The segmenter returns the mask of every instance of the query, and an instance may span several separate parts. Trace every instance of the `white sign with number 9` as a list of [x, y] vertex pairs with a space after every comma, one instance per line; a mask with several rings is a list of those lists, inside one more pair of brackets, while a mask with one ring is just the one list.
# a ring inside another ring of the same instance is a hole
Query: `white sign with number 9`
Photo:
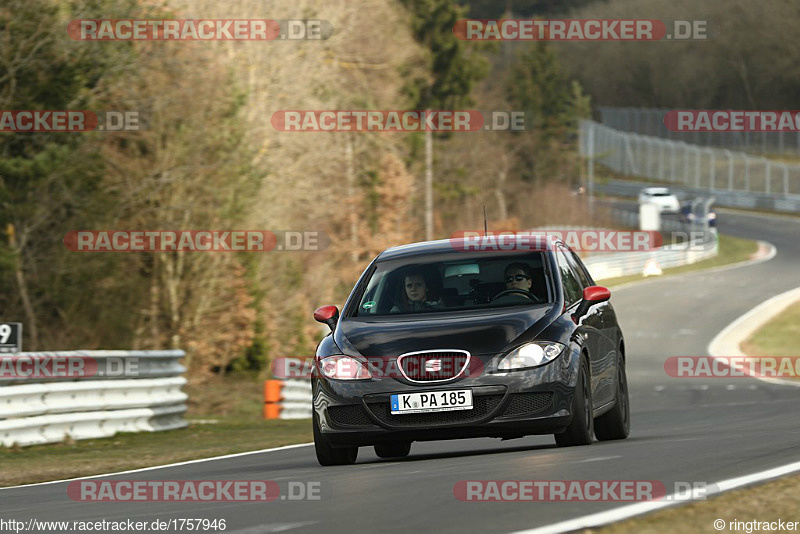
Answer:
[[6, 324], [0, 324], [0, 344], [5, 344], [8, 340], [12, 333], [12, 329], [10, 325]]

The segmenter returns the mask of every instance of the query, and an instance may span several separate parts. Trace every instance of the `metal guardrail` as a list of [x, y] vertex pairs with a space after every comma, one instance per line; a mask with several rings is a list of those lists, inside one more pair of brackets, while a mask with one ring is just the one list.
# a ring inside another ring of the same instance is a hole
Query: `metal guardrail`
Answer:
[[[180, 350], [163, 351], [83, 351], [27, 352], [0, 356], [0, 422], [0, 444], [4, 446], [24, 446], [61, 441], [68, 437], [77, 440], [111, 436], [120, 431], [138, 432], [175, 429], [187, 426], [182, 417], [186, 410], [187, 395], [180, 390], [187, 380], [180, 375], [186, 370], [178, 361], [185, 353]], [[56, 361], [79, 362], [83, 370], [78, 377], [63, 371], [52, 373], [56, 366], [46, 364]], [[35, 376], [26, 376], [19, 371], [35, 369]]]
[[[178, 360], [184, 356], [183, 350], [133, 350], [129, 351], [119, 350], [88, 350], [84, 351], [57, 351], [25, 352], [0, 356], [0, 362], [3, 357], [50, 358], [78, 358], [95, 360], [97, 364], [97, 373], [91, 376], [84, 377], [80, 380], [119, 379], [131, 378], [125, 374], [126, 365], [130, 366], [130, 362], [135, 361], [136, 365], [135, 373], [137, 378], [150, 378], [178, 376], [187, 370]], [[0, 386], [23, 382], [28, 383], [62, 381], [63, 378], [42, 376], [37, 378], [21, 376], [6, 377], [0, 372]]]
[[[703, 231], [699, 228], [675, 219], [660, 219], [661, 231], [682, 233], [688, 238], [699, 238], [692, 241], [660, 247], [654, 250], [599, 254], [581, 258], [595, 280], [601, 280], [638, 274], [642, 274], [647, 266], [653, 266], [658, 270], [692, 264], [716, 256], [719, 251], [716, 231]], [[622, 225], [634, 228], [639, 227], [639, 216], [637, 212], [618, 209], [611, 209], [611, 216]], [[625, 196], [637, 196], [642, 187], [634, 186], [625, 189]], [[596, 185], [595, 189], [604, 191], [603, 187]]]
[[715, 233], [709, 232], [704, 240], [693, 244], [688, 242], [683, 244], [669, 245], [650, 251], [605, 254], [592, 256], [582, 260], [595, 280], [601, 280], [643, 273], [648, 265], [653, 265], [659, 269], [668, 268], [692, 264], [716, 256], [718, 252], [718, 244]]
[[[306, 419], [312, 417], [312, 389], [309, 379], [291, 379], [281, 380], [275, 379], [265, 381], [264, 400], [265, 400], [264, 413], [264, 419]], [[298, 359], [298, 368], [302, 367], [302, 360]]]
[[580, 145], [581, 155], [618, 173], [678, 185], [697, 194], [708, 195], [710, 191], [717, 199], [718, 205], [771, 209], [788, 212], [800, 212], [800, 165], [783, 163], [739, 152], [702, 147], [681, 142], [619, 131], [592, 121], [581, 121], [580, 134]]
[[[800, 196], [782, 197], [753, 193], [746, 193], [717, 190], [712, 194], [715, 198], [714, 205], [724, 207], [738, 208], [795, 213], [800, 213]], [[613, 196], [635, 198], [642, 188], [654, 186], [651, 182], [611, 180], [607, 183], [594, 185], [595, 191]], [[670, 185], [670, 190], [680, 198], [691, 198], [708, 195], [709, 191], [705, 189], [682, 185]]]
[[666, 128], [663, 117], [672, 109], [654, 108], [598, 107], [602, 124], [620, 131], [683, 142], [700, 146], [724, 148], [759, 154], [800, 154], [800, 132], [674, 132]]

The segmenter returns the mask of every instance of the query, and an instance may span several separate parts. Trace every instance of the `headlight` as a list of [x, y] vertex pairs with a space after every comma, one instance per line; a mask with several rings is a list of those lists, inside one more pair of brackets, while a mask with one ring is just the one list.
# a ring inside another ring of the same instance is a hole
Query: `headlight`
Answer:
[[716, 219], [716, 213], [714, 212], [709, 212], [707, 216], [708, 221]]
[[359, 380], [373, 378], [365, 363], [351, 357], [343, 355], [334, 355], [323, 358], [319, 361], [319, 365], [321, 374], [328, 378], [343, 380]]
[[498, 370], [503, 371], [509, 371], [539, 366], [553, 360], [564, 350], [565, 346], [559, 343], [553, 342], [535, 342], [520, 346], [512, 351], [501, 360], [498, 366]]

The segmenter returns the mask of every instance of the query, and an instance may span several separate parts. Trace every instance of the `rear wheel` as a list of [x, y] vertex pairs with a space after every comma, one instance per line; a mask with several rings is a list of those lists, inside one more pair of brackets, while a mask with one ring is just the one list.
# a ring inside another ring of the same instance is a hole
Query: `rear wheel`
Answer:
[[555, 434], [555, 439], [558, 446], [564, 447], [591, 444], [593, 438], [594, 428], [593, 409], [588, 364], [585, 358], [581, 358], [575, 393], [573, 400], [573, 418], [566, 430], [560, 434]]
[[376, 455], [381, 458], [398, 458], [407, 456], [410, 452], [411, 446], [411, 442], [393, 442], [391, 443], [386, 443], [376, 444], [374, 447]]
[[618, 369], [618, 379], [615, 406], [608, 412], [597, 418], [595, 422], [595, 435], [599, 441], [624, 439], [628, 437], [630, 429], [630, 416], [629, 401], [627, 381], [624, 363], [620, 362]]
[[315, 412], [313, 419], [313, 430], [315, 450], [318, 461], [322, 466], [349, 465], [355, 463], [358, 452], [358, 447], [351, 447], [337, 448], [331, 447], [320, 431], [318, 418]]

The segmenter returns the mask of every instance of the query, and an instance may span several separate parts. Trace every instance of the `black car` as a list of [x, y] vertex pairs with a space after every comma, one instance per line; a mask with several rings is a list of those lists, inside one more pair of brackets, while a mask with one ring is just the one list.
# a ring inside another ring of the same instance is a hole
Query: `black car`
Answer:
[[558, 446], [588, 445], [595, 435], [599, 440], [625, 439], [630, 427], [624, 339], [606, 288], [596, 286], [581, 260], [563, 243], [552, 239], [537, 250], [469, 250], [449, 239], [390, 248], [378, 255], [361, 276], [345, 304], [341, 316], [334, 305], [316, 309], [314, 318], [329, 325], [332, 332], [317, 347], [312, 381], [314, 438], [317, 457], [321, 465], [354, 464], [360, 446], [373, 446], [379, 458], [408, 456], [412, 442], [473, 437], [516, 438], [534, 434], [554, 434]]
[[680, 220], [686, 224], [693, 224], [702, 225], [707, 221], [709, 228], [717, 228], [717, 214], [713, 207], [709, 207], [708, 211], [706, 215], [699, 215], [694, 212], [692, 202], [685, 202], [681, 207]]

